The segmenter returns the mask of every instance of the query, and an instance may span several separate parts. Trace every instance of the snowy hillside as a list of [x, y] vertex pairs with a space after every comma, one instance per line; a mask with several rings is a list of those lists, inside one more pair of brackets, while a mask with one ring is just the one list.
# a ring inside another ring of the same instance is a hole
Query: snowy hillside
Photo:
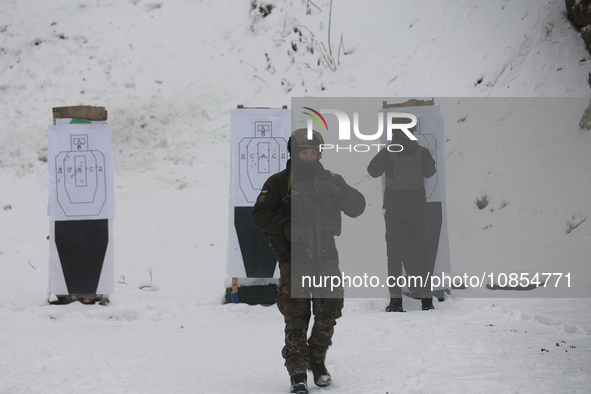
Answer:
[[[539, 289], [510, 297], [493, 291], [464, 299], [460, 289], [430, 312], [422, 313], [417, 300], [405, 299], [406, 314], [384, 314], [386, 299], [348, 299], [326, 362], [335, 383], [329, 390], [311, 387], [310, 392], [367, 393], [492, 392], [588, 392], [591, 385], [591, 295], [588, 263], [591, 247], [590, 193], [591, 133], [577, 126], [589, 99], [590, 54], [566, 18], [563, 1], [373, 1], [369, 7], [353, 0], [330, 0], [242, 1], [187, 0], [69, 1], [4, 0], [0, 2], [0, 365], [0, 393], [245, 393], [288, 393], [289, 381], [280, 352], [283, 341], [283, 320], [275, 306], [224, 305], [230, 173], [230, 110], [238, 105], [277, 107], [290, 104], [291, 97], [436, 97], [452, 108], [446, 122], [447, 210], [454, 272], [549, 270], [572, 273], [573, 287], [558, 294]], [[115, 290], [109, 306], [48, 306], [47, 126], [51, 123], [52, 107], [81, 104], [106, 106], [113, 129], [117, 215], [115, 222]], [[347, 180], [368, 192], [369, 207], [362, 218], [382, 220], [377, 182], [362, 178]], [[486, 195], [490, 206], [480, 211], [474, 201]], [[344, 234], [354, 231], [352, 223], [345, 221]], [[457, 111], [450, 96], [465, 104]], [[519, 116], [526, 107], [535, 118]], [[501, 112], [485, 111], [494, 102]], [[503, 97], [524, 97], [529, 99], [503, 101]]]

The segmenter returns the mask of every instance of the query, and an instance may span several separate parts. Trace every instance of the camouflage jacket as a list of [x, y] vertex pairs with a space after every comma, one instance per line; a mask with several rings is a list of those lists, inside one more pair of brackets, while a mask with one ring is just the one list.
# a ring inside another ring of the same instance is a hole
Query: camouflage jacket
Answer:
[[[333, 237], [340, 235], [341, 227], [341, 212], [351, 217], [357, 217], [365, 211], [365, 198], [359, 191], [347, 184], [341, 176], [326, 170], [320, 165], [314, 176], [314, 180], [304, 180], [292, 179], [291, 162], [288, 161], [286, 169], [270, 177], [265, 183], [253, 208], [252, 216], [255, 226], [279, 242], [287, 242], [285, 235], [287, 226], [291, 226], [292, 214], [292, 200], [295, 193], [299, 194], [302, 203], [303, 213], [303, 222], [297, 225], [320, 229], [321, 235], [322, 256], [336, 258], [336, 250]], [[275, 250], [277, 254], [288, 253], [280, 244], [279, 250]]]

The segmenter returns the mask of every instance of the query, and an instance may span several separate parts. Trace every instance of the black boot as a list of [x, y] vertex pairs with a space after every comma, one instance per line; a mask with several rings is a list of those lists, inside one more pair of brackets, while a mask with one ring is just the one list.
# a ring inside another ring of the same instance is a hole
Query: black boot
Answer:
[[402, 298], [398, 298], [394, 297], [390, 299], [390, 303], [386, 308], [386, 312], [404, 312], [402, 305]]
[[324, 362], [321, 360], [312, 360], [308, 362], [308, 368], [312, 371], [315, 385], [319, 387], [324, 387], [329, 386], [332, 382], [331, 377], [325, 366]]
[[432, 297], [428, 297], [430, 298], [421, 298], [422, 310], [426, 311], [434, 309], [434, 307], [432, 301]]
[[307, 383], [307, 376], [305, 373], [301, 373], [295, 375], [291, 377], [291, 384], [290, 393], [301, 394], [308, 394]]

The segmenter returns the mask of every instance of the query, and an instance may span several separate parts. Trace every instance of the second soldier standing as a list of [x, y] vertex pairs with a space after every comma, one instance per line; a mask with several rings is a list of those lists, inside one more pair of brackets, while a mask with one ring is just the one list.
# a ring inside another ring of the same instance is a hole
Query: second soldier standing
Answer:
[[[419, 272], [420, 281], [414, 290], [421, 294], [422, 310], [433, 310], [432, 297], [427, 281], [428, 277], [432, 274], [429, 264], [429, 237], [427, 225], [425, 179], [433, 176], [436, 172], [435, 162], [428, 149], [420, 146], [416, 140], [410, 140], [401, 130], [394, 130], [390, 147], [402, 147], [403, 150], [383, 148], [370, 162], [367, 168], [368, 172], [374, 179], [385, 173], [385, 189], [383, 203], [385, 214], [388, 275], [392, 278], [399, 278], [402, 274], [402, 267], [404, 263], [407, 272]], [[390, 303], [386, 308], [386, 312], [403, 312], [402, 299], [402, 288], [394, 286], [389, 288], [390, 294]], [[403, 261], [405, 242], [408, 238], [416, 258], [416, 267], [410, 267], [411, 261]]]

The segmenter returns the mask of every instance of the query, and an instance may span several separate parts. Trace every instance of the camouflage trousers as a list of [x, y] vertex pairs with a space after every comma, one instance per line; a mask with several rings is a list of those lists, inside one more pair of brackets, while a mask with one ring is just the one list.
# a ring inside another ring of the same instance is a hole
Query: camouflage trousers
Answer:
[[[282, 350], [282, 355], [285, 360], [285, 365], [291, 377], [300, 373], [305, 373], [308, 360], [324, 360], [327, 350], [332, 343], [332, 338], [337, 319], [341, 317], [344, 303], [342, 288], [336, 289], [336, 293], [331, 293], [329, 298], [316, 297], [317, 293], [312, 292], [308, 298], [293, 298], [291, 282], [291, 264], [287, 262], [280, 263], [281, 279], [277, 299], [277, 305], [285, 320], [285, 345]], [[338, 261], [324, 262], [331, 267], [337, 267], [330, 270], [332, 275], [340, 275], [338, 268]], [[313, 314], [313, 322], [310, 337], [307, 336], [310, 322]]]

